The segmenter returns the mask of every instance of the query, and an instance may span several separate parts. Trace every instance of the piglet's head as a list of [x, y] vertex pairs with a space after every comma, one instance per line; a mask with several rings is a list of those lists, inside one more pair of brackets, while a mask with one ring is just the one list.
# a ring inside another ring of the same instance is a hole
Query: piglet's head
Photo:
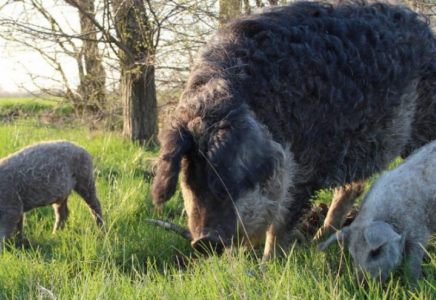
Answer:
[[352, 257], [359, 282], [364, 281], [364, 274], [367, 273], [372, 277], [376, 278], [380, 277], [382, 281], [386, 281], [389, 277], [391, 272], [401, 263], [402, 257], [402, 241], [401, 237], [390, 224], [382, 221], [374, 221], [366, 225], [352, 223], [349, 227], [345, 227], [333, 235], [327, 240], [319, 245], [319, 250], [324, 250], [335, 241], [345, 242], [348, 246], [348, 248]]

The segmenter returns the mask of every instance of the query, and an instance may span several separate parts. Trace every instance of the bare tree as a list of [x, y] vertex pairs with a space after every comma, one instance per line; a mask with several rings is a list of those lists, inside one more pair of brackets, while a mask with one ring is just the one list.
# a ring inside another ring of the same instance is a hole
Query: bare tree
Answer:
[[434, 24], [436, 17], [436, 2], [433, 0], [391, 0], [395, 3], [408, 5], [411, 9], [419, 13], [421, 13], [429, 17], [429, 18], [432, 22], [433, 29], [434, 27], [435, 29], [435, 24]]
[[[40, 26], [32, 25], [24, 19], [19, 23], [11, 19], [13, 30], [27, 36], [18, 38], [28, 43], [36, 51], [51, 49], [35, 43], [30, 37], [41, 37], [63, 49], [64, 54], [69, 55], [77, 61], [81, 81], [77, 89], [68, 81], [64, 88], [66, 96], [78, 105], [82, 99], [94, 99], [88, 90], [90, 86], [100, 86], [91, 79], [96, 79], [105, 74], [103, 69], [96, 65], [102, 58], [97, 55], [97, 45], [107, 45], [106, 49], [112, 49], [112, 53], [116, 55], [116, 62], [119, 66], [120, 86], [124, 120], [124, 133], [133, 140], [145, 144], [157, 134], [157, 122], [158, 96], [160, 105], [164, 105], [178, 97], [186, 80], [192, 63], [198, 50], [219, 25], [219, 0], [153, 0], [133, 0], [97, 1], [98, 5], [94, 8], [92, 0], [55, 0], [59, 9], [74, 8], [82, 28], [74, 32], [64, 30], [58, 20], [46, 22], [51, 25]], [[58, 56], [53, 59], [49, 55], [45, 58], [51, 62], [52, 66], [62, 74], [62, 78], [68, 77]], [[23, 0], [24, 3], [39, 3], [40, 11], [44, 12], [41, 0]], [[86, 59], [89, 64], [81, 64], [89, 53], [94, 59]], [[238, 14], [241, 14], [241, 0], [235, 0], [239, 3]], [[88, 45], [88, 50], [82, 50], [79, 45]], [[66, 24], [71, 18], [70, 14], [66, 19]], [[49, 20], [55, 19], [46, 14]], [[97, 109], [91, 105], [91, 110]]]
[[112, 3], [115, 13], [115, 26], [118, 38], [127, 48], [130, 52], [120, 51], [121, 77], [121, 92], [123, 100], [123, 120], [124, 122], [123, 133], [144, 144], [153, 139], [157, 132], [157, 109], [154, 60], [156, 45], [154, 42], [154, 31], [159, 29], [151, 25], [150, 21], [145, 8], [144, 2], [140, 0], [117, 0]]
[[193, 11], [198, 14], [203, 15], [197, 8], [199, 4], [194, 0], [178, 2], [171, 1], [127, 0], [115, 0], [110, 3], [105, 1], [103, 5], [103, 22], [97, 20], [95, 16], [87, 12], [81, 2], [76, 0], [67, 0], [70, 4], [74, 6], [90, 20], [102, 34], [102, 39], [111, 46], [119, 58], [121, 82], [120, 87], [123, 104], [123, 132], [133, 140], [145, 145], [156, 137], [158, 126], [156, 91], [156, 51], [161, 39], [161, 34], [163, 29], [167, 30], [167, 35], [178, 36], [178, 30], [172, 30], [171, 23], [177, 20], [179, 15], [187, 11]]
[[[86, 112], [91, 113], [97, 113], [101, 111], [105, 102], [105, 85], [106, 77], [100, 51], [97, 46], [96, 29], [80, 14], [80, 27], [74, 26], [77, 22], [77, 14], [72, 13], [64, 3], [64, 1], [51, 1], [52, 6], [48, 7], [47, 1], [35, 0], [24, 0], [19, 2], [9, 1], [8, 5], [19, 13], [11, 14], [3, 20], [2, 28], [7, 28], [1, 32], [1, 37], [20, 46], [27, 51], [32, 50], [40, 55], [43, 60], [57, 72], [58, 76], [46, 76], [35, 73], [29, 71], [29, 75], [35, 85], [41, 93], [60, 97], [72, 103], [79, 114]], [[73, 59], [76, 63], [79, 81], [78, 85], [72, 81], [65, 66], [66, 57]], [[95, 14], [93, 0], [82, 0], [90, 14]], [[23, 69], [30, 67], [23, 63]], [[64, 16], [68, 15], [68, 19]]]
[[[79, 90], [83, 100], [82, 101], [85, 111], [95, 113], [103, 111], [106, 100], [105, 86], [106, 76], [105, 70], [103, 66], [103, 59], [98, 47], [97, 32], [95, 24], [83, 13], [79, 11], [80, 27], [82, 46], [80, 50], [79, 57], [80, 64], [78, 64], [80, 80]], [[87, 13], [95, 18], [96, 12], [94, 2], [94, 0], [80, 0], [80, 4], [87, 12]]]
[[219, 2], [220, 8], [219, 14], [220, 24], [222, 25], [226, 23], [230, 20], [238, 16], [242, 13], [242, 1], [240, 0], [220, 0], [220, 4]]
[[156, 83], [158, 92], [159, 128], [166, 127], [166, 118], [174, 108], [183, 89], [187, 79], [190, 70], [199, 48], [203, 46], [212, 34], [219, 27], [219, 9], [218, 0], [190, 0], [178, 1], [170, 0], [158, 9], [154, 10], [156, 16], [161, 22], [162, 34], [160, 34], [159, 43], [156, 53], [155, 59], [156, 67]]

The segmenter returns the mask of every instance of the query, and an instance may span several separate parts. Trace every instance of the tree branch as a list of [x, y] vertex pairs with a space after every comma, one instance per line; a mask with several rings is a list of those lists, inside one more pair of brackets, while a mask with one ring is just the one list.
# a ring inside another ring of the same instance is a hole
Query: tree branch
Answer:
[[128, 48], [125, 44], [121, 42], [110, 34], [108, 30], [104, 30], [106, 29], [88, 12], [75, 0], [65, 0], [66, 2], [75, 7], [83, 14], [93, 22], [94, 24], [102, 33], [106, 38], [108, 42], [116, 44], [133, 62], [135, 58], [134, 54], [128, 49]]

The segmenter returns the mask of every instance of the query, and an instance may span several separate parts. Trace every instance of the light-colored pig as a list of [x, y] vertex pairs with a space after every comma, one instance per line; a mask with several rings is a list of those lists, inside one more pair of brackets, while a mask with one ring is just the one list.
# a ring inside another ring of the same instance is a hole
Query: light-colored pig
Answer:
[[436, 142], [433, 142], [416, 151], [399, 166], [393, 170], [385, 173], [374, 183], [363, 200], [359, 214], [351, 225], [339, 231], [319, 246], [319, 250], [323, 250], [336, 240], [344, 241], [347, 245], [353, 259], [359, 278], [362, 278], [363, 272], [368, 272], [372, 277], [380, 276], [383, 281], [387, 280], [391, 272], [406, 258], [405, 262], [410, 265], [410, 274], [413, 281], [421, 276], [421, 265], [428, 238], [436, 231]]
[[84, 149], [75, 144], [65, 141], [52, 141], [39, 143], [29, 146], [7, 157], [0, 160], [0, 252], [1, 252], [3, 239], [8, 239], [16, 228], [21, 236], [22, 234], [24, 213], [36, 207], [52, 205], [55, 211], [56, 219], [54, 231], [64, 225], [69, 214], [67, 203], [70, 192], [74, 190], [84, 199], [96, 221], [97, 225], [102, 226], [104, 225], [100, 203], [96, 195], [95, 183], [93, 175], [93, 165], [91, 155]]

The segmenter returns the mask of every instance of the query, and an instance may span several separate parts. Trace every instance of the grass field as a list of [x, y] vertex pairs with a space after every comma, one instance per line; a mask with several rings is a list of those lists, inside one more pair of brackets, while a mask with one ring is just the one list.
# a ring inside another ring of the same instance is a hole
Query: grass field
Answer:
[[54, 97], [48, 98], [26, 97], [24, 98], [0, 98], [0, 109], [2, 113], [6, 115], [23, 116], [27, 116], [39, 113], [46, 111], [51, 111], [55, 113], [67, 113], [75, 111], [71, 105], [67, 105], [63, 103], [58, 99]]
[[[150, 195], [149, 162], [157, 153], [148, 152], [126, 140], [117, 133], [108, 133], [83, 129], [65, 129], [28, 123], [24, 126], [11, 123], [0, 125], [0, 158], [27, 145], [44, 140], [64, 139], [75, 142], [88, 150], [94, 158], [98, 193], [109, 232], [105, 235], [99, 232], [84, 202], [74, 192], [70, 197], [70, 216], [65, 229], [53, 235], [54, 215], [50, 207], [39, 208], [27, 213], [24, 234], [31, 245], [20, 247], [16, 238], [12, 239], [0, 258], [0, 299], [436, 299], [436, 281], [434, 276], [436, 267], [434, 246], [429, 248], [429, 257], [424, 263], [425, 277], [414, 290], [409, 288], [405, 271], [399, 270], [386, 285], [371, 281], [368, 290], [355, 285], [352, 277], [350, 258], [347, 252], [343, 253], [335, 245], [325, 253], [316, 253], [316, 247], [309, 245], [295, 245], [284, 259], [271, 261], [261, 270], [260, 259], [248, 251], [228, 251], [222, 256], [191, 258], [193, 251], [187, 241], [174, 234], [149, 225], [144, 220], [149, 217], [172, 218], [172, 222], [186, 225], [186, 218], [181, 214], [182, 204], [180, 193], [176, 194], [159, 216], [154, 213]], [[330, 192], [319, 193], [319, 201], [329, 202]], [[180, 268], [176, 259], [184, 261]]]

